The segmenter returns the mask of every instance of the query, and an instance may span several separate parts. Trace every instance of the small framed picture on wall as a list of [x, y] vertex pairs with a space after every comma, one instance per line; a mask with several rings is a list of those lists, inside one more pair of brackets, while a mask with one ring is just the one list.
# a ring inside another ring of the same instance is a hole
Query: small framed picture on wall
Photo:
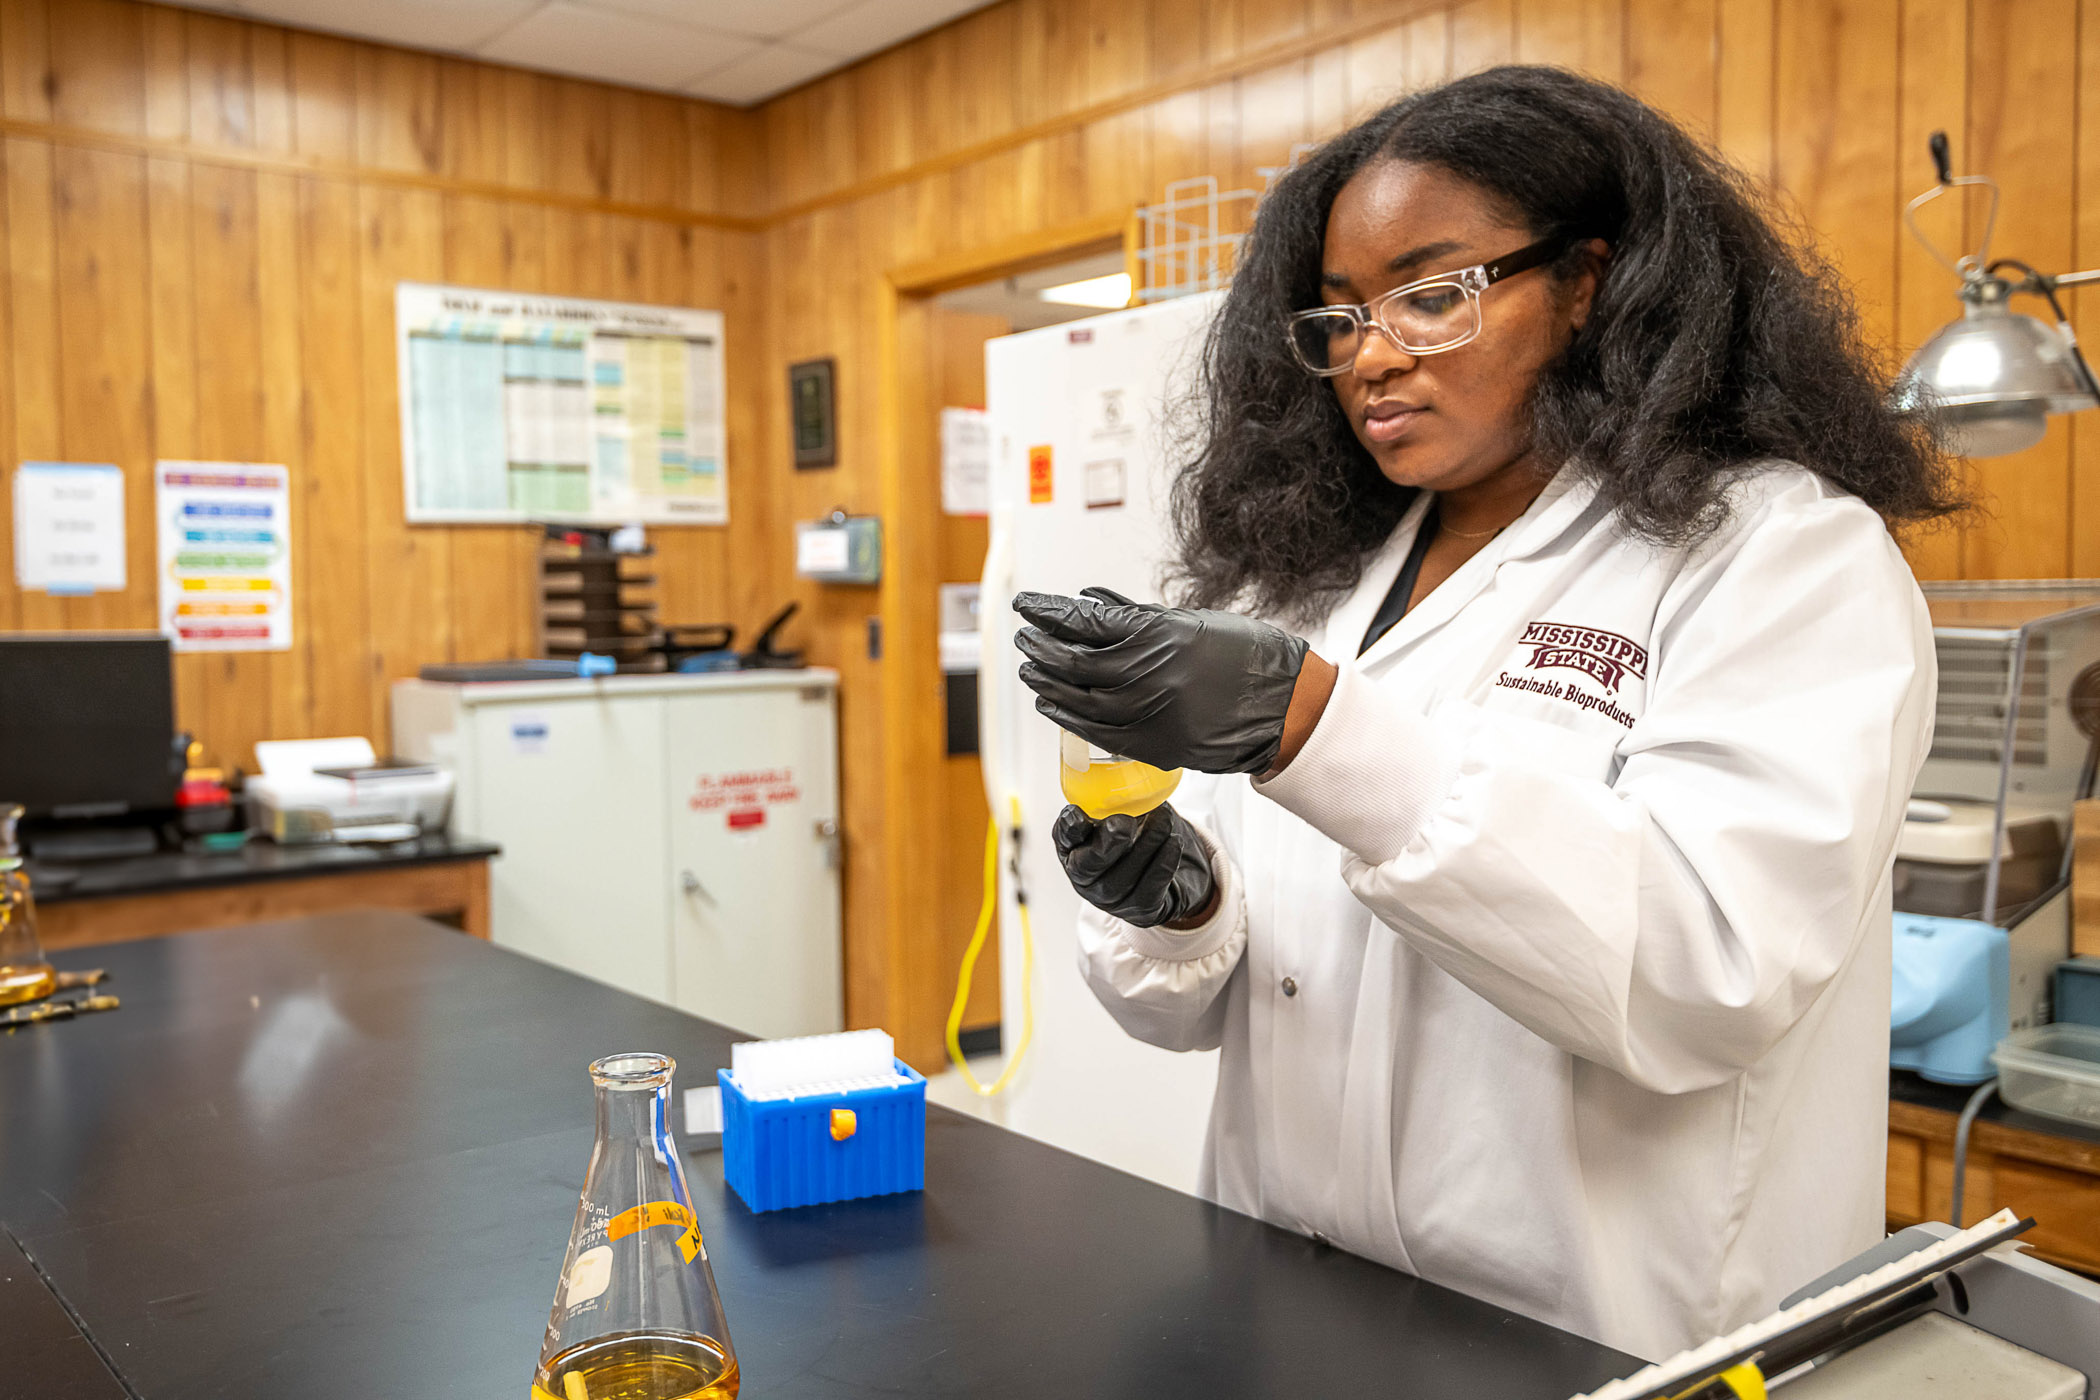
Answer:
[[794, 464], [797, 469], [833, 467], [837, 460], [837, 432], [834, 378], [835, 360], [829, 357], [790, 365], [789, 382]]

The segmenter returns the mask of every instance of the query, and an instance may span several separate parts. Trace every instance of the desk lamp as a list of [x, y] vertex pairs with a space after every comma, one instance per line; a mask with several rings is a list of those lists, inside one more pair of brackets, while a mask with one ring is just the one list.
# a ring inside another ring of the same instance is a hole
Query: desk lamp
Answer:
[[[2000, 456], [2023, 450], [2042, 438], [2046, 415], [2100, 407], [2100, 386], [2083, 357], [2057, 295], [2058, 288], [2100, 281], [2100, 270], [2050, 276], [2015, 258], [1988, 259], [2000, 197], [1999, 187], [1988, 176], [1952, 176], [1946, 133], [1934, 132], [1929, 143], [1940, 183], [1908, 203], [1905, 224], [1934, 257], [1959, 277], [1963, 316], [1939, 330], [1911, 357], [1895, 387], [1892, 404], [1899, 412], [1938, 411], [1951, 448], [1964, 456]], [[1950, 189], [1983, 186], [1991, 195], [1984, 235], [1976, 253], [1951, 260], [1921, 231], [1915, 216], [1922, 207]], [[2009, 309], [2013, 294], [2036, 294], [2046, 299], [2055, 317], [2054, 327]], [[2008, 270], [2021, 274], [2017, 281], [2000, 274]]]

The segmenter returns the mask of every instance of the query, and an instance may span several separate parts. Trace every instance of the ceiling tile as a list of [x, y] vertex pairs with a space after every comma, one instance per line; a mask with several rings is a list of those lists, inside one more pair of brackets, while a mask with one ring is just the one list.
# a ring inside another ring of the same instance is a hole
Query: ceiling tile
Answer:
[[290, 26], [349, 35], [412, 48], [474, 55], [495, 61], [626, 85], [683, 91], [725, 102], [754, 103], [982, 7], [988, 0], [550, 0], [168, 0], [188, 8], [234, 13]]
[[851, 5], [855, 0], [584, 0], [587, 4], [730, 33], [770, 39], [791, 37], [795, 31], [836, 14]]
[[382, 41], [401, 46], [459, 52], [474, 48], [530, 13], [542, 0], [354, 0], [242, 0], [236, 4], [220, 2], [207, 8], [236, 11], [259, 20]]
[[682, 90], [691, 95], [735, 105], [749, 105], [828, 72], [848, 61], [840, 56], [785, 44], [770, 44], [686, 84]]
[[496, 61], [606, 81], [661, 88], [676, 88], [697, 74], [713, 71], [759, 47], [756, 40], [557, 0], [536, 11], [476, 50], [477, 55]]
[[979, 0], [860, 0], [852, 6], [793, 35], [796, 44], [858, 57], [877, 52], [979, 7]]

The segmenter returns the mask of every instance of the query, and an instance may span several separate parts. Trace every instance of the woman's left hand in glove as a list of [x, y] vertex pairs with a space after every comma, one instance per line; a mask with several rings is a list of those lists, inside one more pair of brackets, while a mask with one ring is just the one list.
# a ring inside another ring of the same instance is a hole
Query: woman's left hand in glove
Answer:
[[1015, 596], [1013, 607], [1033, 626], [1020, 630], [1015, 641], [1029, 659], [1020, 666], [1019, 677], [1038, 694], [1037, 709], [1055, 723], [1102, 749], [1164, 768], [1188, 768], [1212, 773], [1268, 771], [1277, 759], [1294, 690], [1308, 653], [1307, 643], [1281, 629], [1237, 614], [1135, 603], [1105, 588], [1087, 588], [1077, 597], [1025, 592]]

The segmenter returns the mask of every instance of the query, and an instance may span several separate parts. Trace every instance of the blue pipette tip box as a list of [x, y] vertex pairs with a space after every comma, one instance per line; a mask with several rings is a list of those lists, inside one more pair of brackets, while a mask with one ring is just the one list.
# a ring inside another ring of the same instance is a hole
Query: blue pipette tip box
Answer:
[[[777, 1099], [747, 1100], [726, 1069], [719, 1071], [725, 1180], [751, 1211], [760, 1212], [924, 1189], [926, 1080], [901, 1061], [892, 1061], [905, 1084]], [[847, 1120], [834, 1120], [834, 1110], [850, 1116], [850, 1131], [838, 1136]]]

